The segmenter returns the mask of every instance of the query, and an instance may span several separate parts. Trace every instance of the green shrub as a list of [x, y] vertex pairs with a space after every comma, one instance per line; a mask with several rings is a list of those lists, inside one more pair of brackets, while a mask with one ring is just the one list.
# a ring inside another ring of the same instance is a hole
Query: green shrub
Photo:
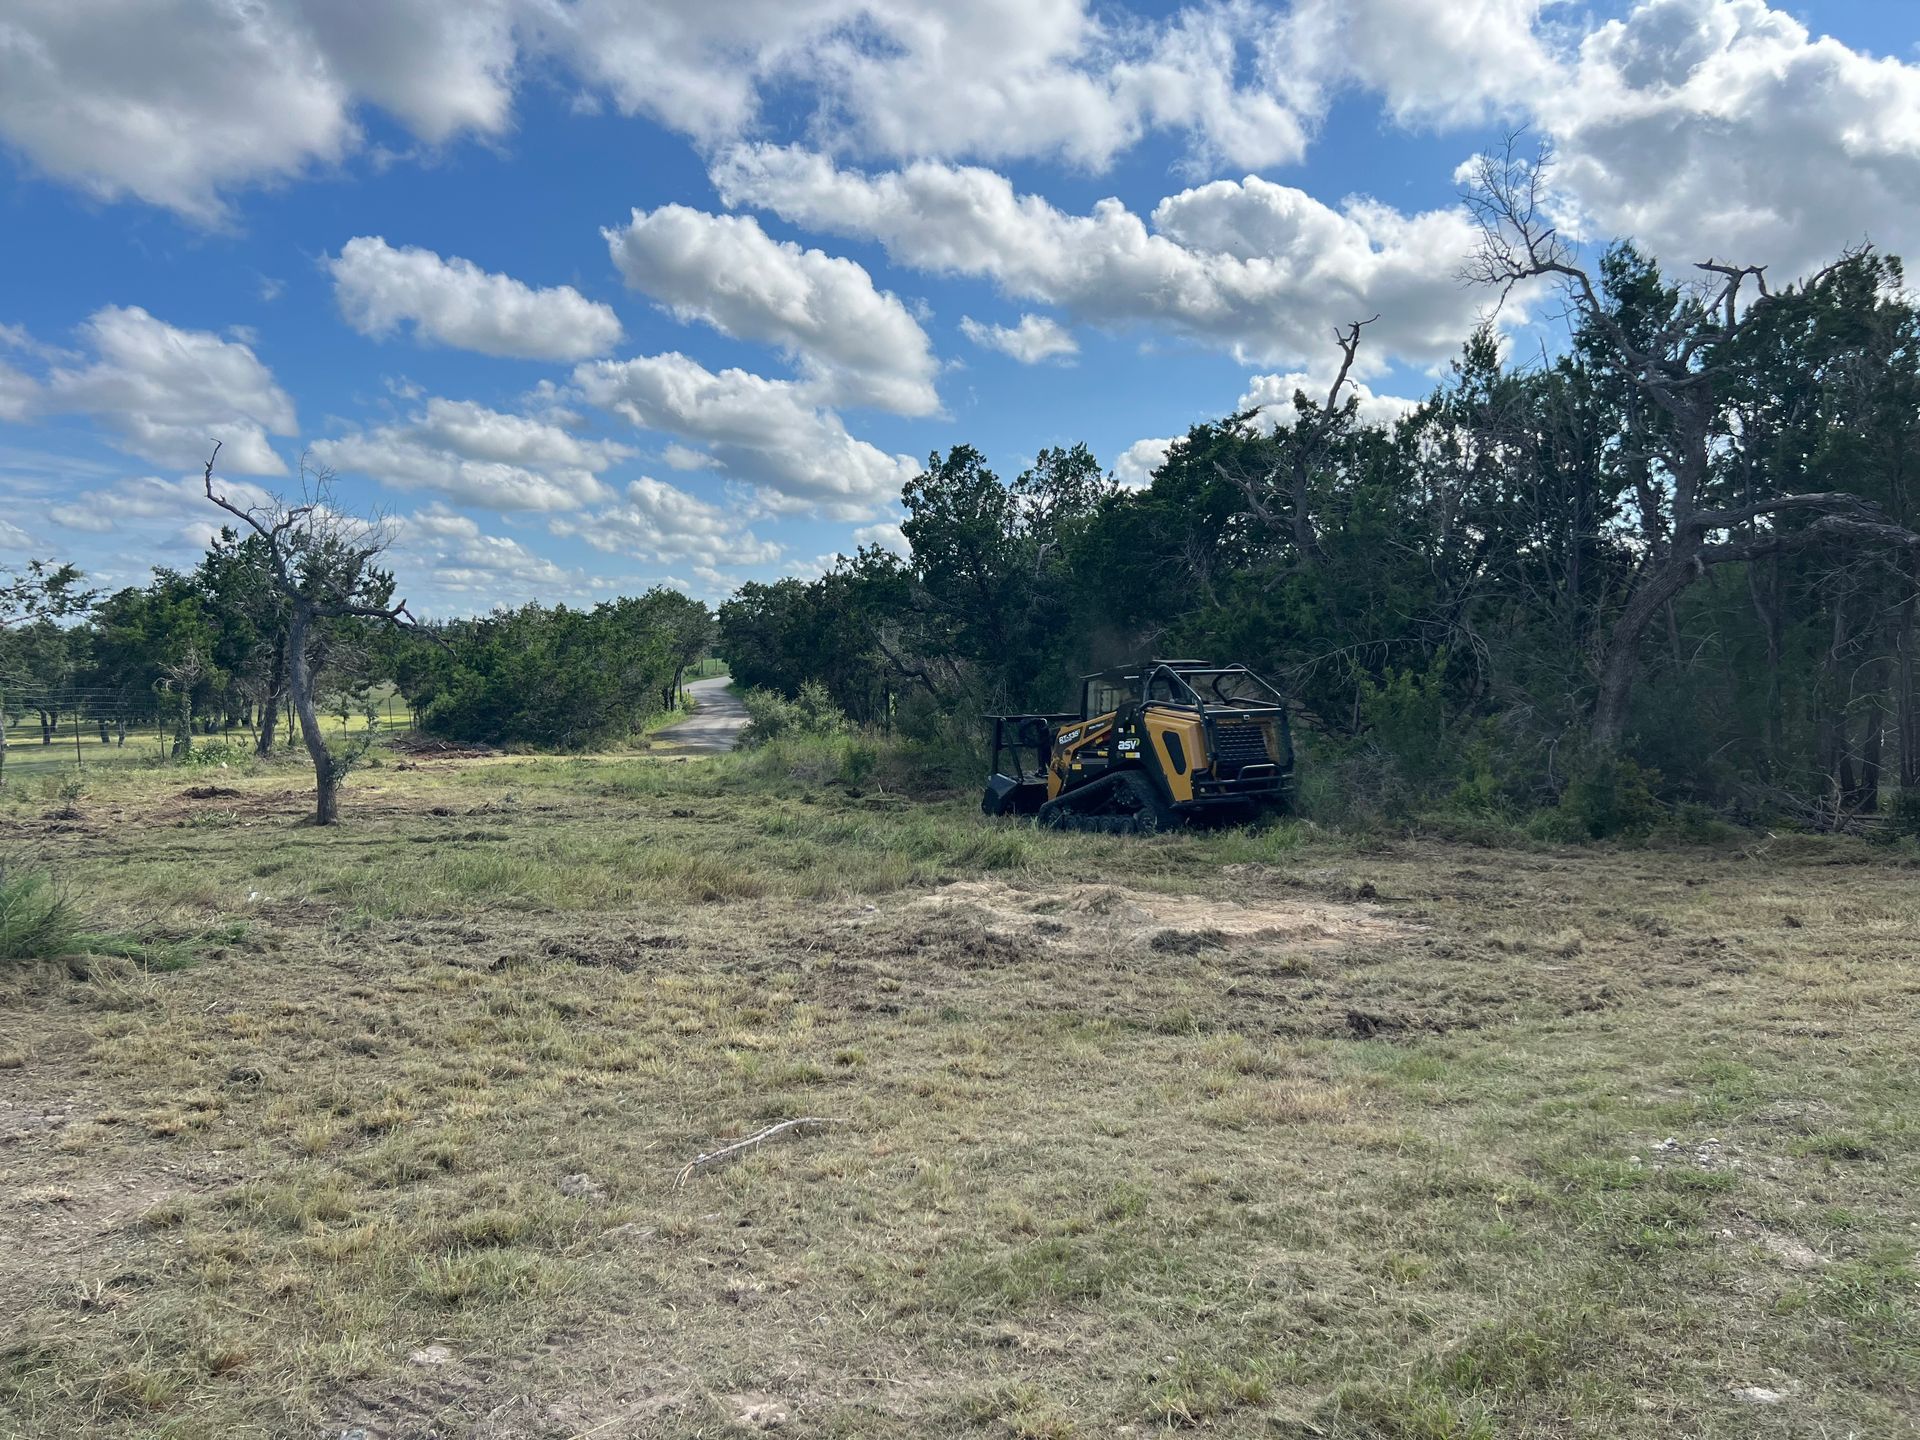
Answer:
[[1378, 681], [1360, 676], [1360, 711], [1369, 747], [1390, 764], [1407, 790], [1416, 796], [1428, 796], [1446, 788], [1459, 768], [1461, 756], [1458, 738], [1450, 731], [1446, 687], [1447, 651], [1439, 651], [1425, 671], [1391, 669]]
[[74, 944], [79, 924], [78, 913], [45, 872], [25, 867], [14, 861], [0, 860], [0, 962], [40, 959], [69, 953]]
[[1710, 807], [1696, 802], [1688, 802], [1678, 806], [1668, 819], [1665, 827], [1675, 838], [1694, 844], [1722, 843], [1736, 837], [1740, 832]]
[[253, 758], [253, 751], [250, 744], [223, 739], [201, 742], [176, 762], [182, 766], [205, 769], [222, 768], [240, 768], [249, 764]]
[[1659, 776], [1627, 758], [1605, 758], [1585, 764], [1568, 784], [1552, 817], [1567, 838], [1599, 839], [1644, 834], [1662, 819], [1664, 812], [1652, 789]]
[[788, 735], [830, 736], [847, 734], [851, 729], [851, 722], [833, 701], [827, 689], [817, 682], [807, 682], [792, 700], [766, 688], [749, 690], [743, 698], [749, 717], [749, 724], [741, 737], [743, 745], [754, 747]]
[[1887, 812], [1888, 828], [1895, 836], [1920, 837], [1920, 790], [1901, 790], [1893, 796]]

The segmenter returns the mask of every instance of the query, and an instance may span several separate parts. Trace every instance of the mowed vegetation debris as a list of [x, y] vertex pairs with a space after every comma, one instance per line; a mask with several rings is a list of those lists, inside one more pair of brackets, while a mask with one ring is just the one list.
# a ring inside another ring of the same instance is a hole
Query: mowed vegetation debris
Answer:
[[[885, 756], [845, 736], [784, 739], [733, 757], [387, 758], [355, 776], [350, 827], [311, 827], [307, 778], [293, 765], [241, 766], [205, 787], [166, 767], [94, 774], [78, 796], [17, 782], [0, 801], [10, 844], [33, 846], [84, 929], [65, 958], [8, 964], [0, 1020], [0, 1294], [7, 1295], [0, 1433], [123, 1436], [1021, 1435], [1718, 1436], [1910, 1433], [1920, 1386], [1915, 1138], [1920, 905], [1907, 852], [1840, 837], [1752, 835], [1572, 849], [1510, 836], [1495, 846], [1334, 834], [1305, 823], [1152, 837], [1052, 833], [985, 821], [969, 795], [907, 803]], [[693, 1158], [803, 1115], [835, 1119], [675, 1185]]]

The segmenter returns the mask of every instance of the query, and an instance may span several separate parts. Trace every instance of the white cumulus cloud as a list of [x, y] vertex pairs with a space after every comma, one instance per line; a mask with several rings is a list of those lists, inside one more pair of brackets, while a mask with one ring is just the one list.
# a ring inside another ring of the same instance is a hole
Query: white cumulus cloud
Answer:
[[1455, 278], [1476, 238], [1465, 213], [1453, 207], [1410, 215], [1362, 198], [1332, 208], [1301, 191], [1253, 176], [1199, 186], [1161, 200], [1151, 225], [1116, 200], [1103, 200], [1087, 215], [1067, 214], [1036, 195], [1019, 195], [1005, 177], [984, 169], [926, 162], [875, 175], [843, 169], [826, 157], [796, 149], [762, 145], [736, 149], [718, 161], [713, 179], [728, 204], [767, 207], [798, 225], [878, 240], [896, 262], [928, 271], [985, 276], [1010, 295], [1054, 305], [1081, 321], [1110, 327], [1147, 323], [1217, 346], [1246, 361], [1303, 365], [1329, 351], [1333, 327], [1380, 313], [1361, 362], [1372, 367], [1389, 355], [1432, 362], [1454, 352], [1487, 299], [1463, 288]]
[[1481, 124], [1518, 108], [1558, 79], [1552, 46], [1539, 21], [1552, 0], [1297, 0], [1290, 14], [1296, 59], [1325, 84], [1346, 83], [1379, 95], [1390, 113], [1402, 123], [1458, 127]]
[[909, 456], [888, 454], [848, 434], [838, 415], [815, 404], [803, 385], [730, 369], [714, 373], [683, 354], [671, 353], [622, 361], [598, 361], [576, 367], [574, 384], [589, 401], [644, 429], [672, 434], [702, 445], [723, 470], [758, 489], [768, 508], [789, 511], [819, 511], [836, 518], [865, 519], [879, 503], [893, 498], [918, 468]]
[[566, 567], [538, 554], [511, 537], [486, 533], [477, 521], [436, 503], [421, 511], [397, 519], [395, 544], [389, 554], [400, 588], [421, 612], [482, 610], [528, 602], [550, 603], [590, 599], [599, 587], [579, 569]]
[[[195, 545], [203, 544], [233, 519], [218, 512], [207, 498], [202, 474], [169, 479], [158, 476], [135, 477], [86, 491], [48, 510], [49, 517], [66, 529], [92, 534], [138, 531], [149, 534], [162, 532], [169, 538], [190, 530]], [[216, 491], [242, 507], [265, 508], [273, 502], [270, 493], [256, 484], [216, 475]]]
[[782, 552], [778, 544], [757, 538], [735, 515], [671, 485], [645, 476], [630, 483], [619, 503], [584, 516], [557, 519], [549, 523], [554, 534], [577, 537], [600, 551], [625, 554], [657, 563], [697, 562], [696, 573], [706, 572], [702, 578], [718, 578], [714, 567], [764, 564], [776, 560]]
[[314, 460], [335, 470], [365, 475], [398, 489], [434, 491], [458, 503], [507, 510], [552, 511], [574, 509], [606, 499], [610, 492], [597, 476], [632, 452], [615, 442], [585, 439], [549, 421], [495, 411], [475, 403], [434, 398], [407, 421], [316, 443], [312, 448]]
[[961, 330], [974, 343], [1006, 354], [1024, 364], [1037, 364], [1051, 358], [1067, 356], [1078, 352], [1078, 344], [1067, 330], [1051, 317], [1023, 313], [1016, 325], [1010, 327], [979, 322], [968, 316], [961, 319]]
[[26, 419], [39, 398], [39, 386], [28, 374], [0, 360], [0, 422], [20, 423]]
[[933, 155], [997, 158], [1061, 155], [1080, 167], [1101, 168], [1154, 128], [1184, 133], [1197, 151], [1252, 166], [1297, 160], [1319, 92], [1295, 76], [1284, 16], [1246, 1], [1191, 6], [1160, 22], [1133, 16], [1098, 17], [1087, 0], [976, 0], [963, 6], [912, 0], [739, 0], [720, 7], [701, 0], [658, 0], [640, 10], [611, 0], [540, 4], [534, 43], [566, 60], [594, 92], [605, 92], [625, 112], [643, 114], [710, 144], [737, 137], [761, 123], [763, 95], [778, 87], [817, 117], [816, 128], [854, 153], [899, 158]]
[[1585, 38], [1574, 63], [1536, 106], [1561, 158], [1554, 182], [1577, 203], [1591, 231], [1633, 237], [1676, 271], [1710, 257], [1773, 265], [1776, 281], [1806, 272], [1864, 239], [1900, 253], [1920, 242], [1920, 65], [1864, 55], [1829, 37], [1816, 38], [1793, 16], [1755, 0], [1648, 0]]
[[1164, 462], [1171, 447], [1176, 441], [1174, 437], [1162, 438], [1145, 438], [1134, 442], [1123, 451], [1116, 462], [1113, 473], [1118, 484], [1129, 490], [1143, 489], [1150, 485], [1153, 472]]
[[851, 534], [856, 547], [877, 546], [903, 556], [911, 555], [911, 546], [899, 524], [894, 522], [882, 522], [856, 528]]
[[[1329, 369], [1251, 376], [1246, 390], [1235, 403], [1235, 413], [1258, 410], [1261, 423], [1270, 429], [1291, 423], [1295, 417], [1294, 396], [1300, 392], [1316, 403], [1325, 403], [1335, 374]], [[1340, 394], [1341, 403], [1357, 398], [1357, 415], [1362, 423], [1389, 425], [1420, 405], [1420, 401], [1396, 396], [1376, 394], [1366, 384], [1350, 380]]]
[[277, 7], [170, 0], [115, 0], [83, 6], [64, 0], [11, 0], [0, 20], [0, 133], [39, 169], [107, 199], [130, 195], [209, 224], [225, 219], [222, 187], [337, 162], [359, 142], [349, 92], [308, 37]]
[[507, 275], [484, 271], [469, 259], [445, 258], [423, 247], [392, 247], [381, 237], [360, 236], [347, 241], [339, 256], [327, 259], [342, 317], [360, 333], [383, 339], [404, 324], [411, 325], [417, 338], [493, 356], [559, 361], [576, 360], [608, 351], [622, 336], [621, 324], [609, 305], [587, 299], [570, 285], [536, 289]]
[[729, 336], [775, 344], [800, 364], [827, 403], [869, 405], [906, 415], [928, 415], [940, 407], [932, 380], [937, 366], [926, 334], [898, 298], [875, 287], [869, 273], [856, 262], [768, 237], [753, 217], [713, 215], [672, 203], [649, 212], [634, 210], [628, 226], [603, 231], [613, 258], [629, 286], [649, 295], [682, 320], [702, 320]]
[[310, 0], [297, 7], [327, 68], [350, 93], [391, 113], [421, 139], [437, 145], [465, 131], [497, 135], [511, 122], [512, 85], [517, 49], [512, 29], [515, 6], [504, 0]]
[[977, 0], [963, 7], [906, 0], [696, 0], [433, 0], [13, 0], [0, 19], [0, 135], [40, 170], [105, 197], [133, 196], [206, 224], [225, 221], [234, 189], [336, 166], [367, 149], [363, 111], [377, 106], [427, 145], [508, 132], [516, 87], [529, 72], [572, 79], [588, 105], [604, 98], [708, 144], [739, 137], [763, 122], [763, 99], [775, 90], [854, 152], [890, 157], [1063, 155], [1079, 166], [1102, 166], [1156, 127], [1186, 134], [1193, 149], [1247, 166], [1289, 162], [1300, 156], [1319, 92], [1300, 75], [1283, 17], [1246, 0], [1196, 5], [1164, 20], [1097, 16], [1088, 0]]
[[0, 403], [16, 421], [37, 414], [82, 414], [104, 428], [120, 448], [160, 464], [187, 466], [204, 462], [217, 439], [221, 442], [220, 467], [231, 474], [278, 475], [288, 468], [267, 437], [292, 435], [298, 426], [293, 402], [249, 345], [208, 332], [174, 327], [136, 306], [109, 306], [96, 311], [78, 330], [86, 351], [51, 365], [37, 382], [18, 369], [0, 372]]

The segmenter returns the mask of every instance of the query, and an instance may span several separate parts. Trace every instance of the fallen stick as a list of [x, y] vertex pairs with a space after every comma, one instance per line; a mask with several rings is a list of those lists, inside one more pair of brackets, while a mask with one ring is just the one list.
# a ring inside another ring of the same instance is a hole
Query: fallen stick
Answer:
[[818, 1128], [847, 1122], [844, 1118], [807, 1116], [783, 1121], [768, 1127], [755, 1134], [711, 1152], [698, 1155], [678, 1172], [673, 1187], [677, 1190], [696, 1174], [739, 1158], [766, 1143], [785, 1135], [801, 1135]]

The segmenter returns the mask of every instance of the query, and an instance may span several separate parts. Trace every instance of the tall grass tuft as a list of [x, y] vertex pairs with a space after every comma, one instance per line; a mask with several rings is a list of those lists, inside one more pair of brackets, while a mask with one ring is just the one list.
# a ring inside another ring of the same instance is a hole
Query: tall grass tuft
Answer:
[[69, 952], [74, 944], [80, 922], [79, 914], [44, 871], [29, 868], [15, 860], [0, 858], [0, 963], [53, 957]]

